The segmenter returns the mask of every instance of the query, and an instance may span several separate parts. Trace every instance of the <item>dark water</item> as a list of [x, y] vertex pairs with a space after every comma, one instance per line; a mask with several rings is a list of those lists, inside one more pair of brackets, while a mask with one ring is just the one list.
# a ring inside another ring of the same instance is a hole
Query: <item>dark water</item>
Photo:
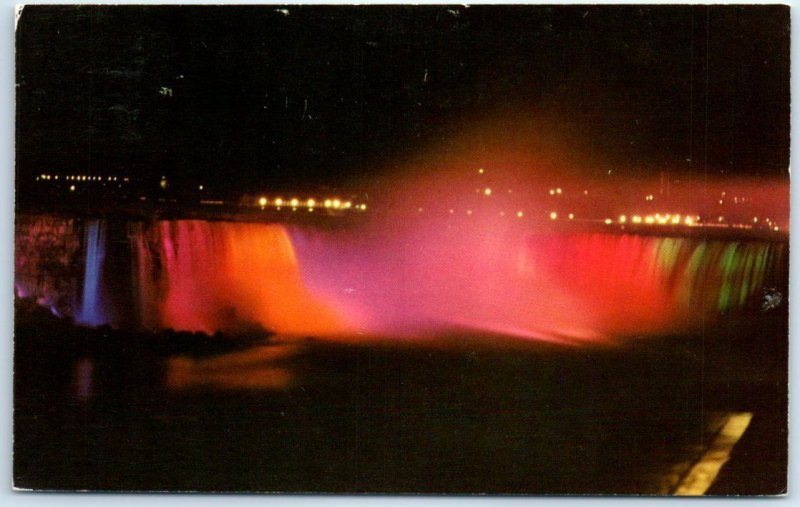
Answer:
[[753, 423], [717, 486], [716, 493], [779, 493], [786, 483], [787, 305], [763, 313], [759, 307], [765, 288], [786, 294], [787, 243], [777, 240], [683, 238], [589, 232], [532, 234], [526, 229], [451, 230], [429, 222], [388, 242], [382, 237], [284, 225], [198, 221], [87, 220], [34, 214], [17, 218], [15, 282], [18, 298], [15, 328], [15, 486], [39, 489], [446, 493], [658, 494], [671, 492], [680, 478], [704, 452], [727, 412], [751, 412]]
[[451, 336], [412, 345], [382, 342], [338, 344], [306, 340], [281, 342], [259, 336], [251, 343], [191, 334], [131, 334], [104, 328], [95, 330], [73, 327], [40, 309], [17, 305], [15, 370], [15, 486], [47, 489], [368, 492], [533, 493], [666, 493], [711, 437], [718, 414], [730, 411], [753, 411], [752, 432], [758, 440], [736, 466], [758, 465], [746, 492], [777, 493], [786, 485], [786, 315], [769, 314], [727, 323], [712, 336], [643, 337], [617, 346], [572, 348], [471, 336]]

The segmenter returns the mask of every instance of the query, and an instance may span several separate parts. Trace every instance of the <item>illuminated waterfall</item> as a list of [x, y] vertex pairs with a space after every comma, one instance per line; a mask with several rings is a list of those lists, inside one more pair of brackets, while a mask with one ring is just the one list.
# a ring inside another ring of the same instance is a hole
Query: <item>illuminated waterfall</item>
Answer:
[[631, 235], [587, 234], [561, 235], [532, 235], [528, 241], [528, 255], [529, 269], [543, 271], [556, 280], [565, 292], [580, 295], [582, 313], [593, 314], [594, 326], [605, 334], [627, 335], [692, 330], [708, 319], [730, 311], [752, 311], [757, 309], [764, 287], [780, 285], [785, 275], [786, 249], [783, 243], [748, 241], [709, 241], [696, 239]]
[[85, 256], [82, 299], [80, 309], [75, 319], [80, 323], [94, 326], [108, 323], [105, 312], [103, 297], [103, 272], [106, 250], [106, 224], [104, 220], [89, 220], [86, 225], [84, 242]]
[[[148, 329], [240, 333], [258, 329], [299, 336], [337, 337], [382, 336], [400, 338], [429, 337], [461, 331], [510, 335], [536, 340], [577, 342], [600, 341], [622, 336], [690, 332], [730, 312], [759, 312], [759, 302], [766, 288], [786, 289], [787, 244], [779, 241], [721, 240], [601, 233], [526, 232], [520, 229], [447, 229], [434, 222], [373, 234], [363, 231], [322, 231], [297, 226], [192, 220], [128, 222], [129, 246], [108, 250], [109, 224], [102, 220], [86, 220], [82, 234], [74, 221], [46, 217], [20, 221], [17, 230], [15, 286], [18, 295], [70, 314], [80, 323], [92, 326], [123, 322]], [[124, 276], [109, 267], [113, 259], [117, 266], [131, 265]]]
[[135, 260], [143, 322], [150, 326], [173, 328], [179, 330], [213, 332], [221, 330], [237, 332], [255, 327], [286, 334], [325, 335], [341, 333], [346, 328], [336, 312], [305, 288], [293, 247], [284, 227], [279, 225], [198, 221], [164, 221], [153, 225], [148, 232], [139, 228], [134, 235]]

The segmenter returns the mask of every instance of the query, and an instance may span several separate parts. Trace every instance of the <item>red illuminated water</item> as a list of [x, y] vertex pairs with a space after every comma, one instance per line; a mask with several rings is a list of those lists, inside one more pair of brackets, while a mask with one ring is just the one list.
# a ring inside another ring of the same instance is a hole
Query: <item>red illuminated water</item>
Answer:
[[[335, 232], [295, 226], [205, 221], [164, 221], [128, 223], [130, 277], [128, 281], [73, 244], [81, 239], [58, 239], [59, 235], [82, 237], [74, 221], [40, 217], [18, 226], [16, 287], [20, 296], [35, 295], [41, 303], [69, 314], [70, 306], [59, 307], [59, 301], [78, 301], [82, 289], [73, 287], [81, 280], [104, 280], [100, 296], [128, 291], [131, 297], [108, 315], [131, 314], [142, 328], [237, 333], [260, 329], [287, 335], [326, 337], [351, 340], [373, 337], [428, 338], [458, 330], [568, 343], [603, 341], [624, 336], [685, 332], [712, 323], [720, 314], [756, 308], [764, 288], [785, 283], [785, 242], [719, 240], [546, 230], [514, 220], [505, 222], [476, 214], [468, 222], [447, 217], [398, 222], [394, 228], [370, 227]], [[49, 246], [48, 256], [20, 257], [38, 245]], [[98, 300], [98, 304], [110, 309], [114, 300]], [[87, 270], [106, 270], [89, 276]]]
[[14, 274], [15, 296], [35, 298], [40, 305], [55, 308], [60, 312], [69, 315], [79, 311], [78, 298], [78, 276], [73, 270], [80, 254], [82, 234], [76, 220], [59, 218], [45, 215], [16, 215]]
[[[603, 341], [623, 336], [680, 332], [706, 325], [723, 313], [754, 309], [764, 288], [787, 286], [786, 237], [708, 239], [704, 233], [675, 237], [648, 230], [647, 235], [615, 233], [601, 225], [656, 213], [692, 215], [709, 227], [768, 225], [768, 232], [788, 230], [788, 180], [712, 177], [717, 172], [643, 171], [627, 168], [635, 179], [615, 175], [615, 166], [555, 131], [564, 118], [523, 111], [505, 112], [418, 152], [414, 158], [373, 174], [362, 195], [369, 196], [369, 210], [360, 226], [348, 229], [190, 220], [129, 222], [115, 225], [74, 220], [40, 216], [17, 218], [15, 287], [18, 295], [35, 297], [42, 304], [91, 324], [133, 325], [153, 329], [240, 333], [255, 329], [300, 336], [421, 338], [462, 330], [562, 342]], [[553, 225], [585, 223], [583, 229]]]
[[[786, 247], [780, 243], [749, 241], [708, 241], [696, 239], [601, 233], [526, 232], [518, 227], [486, 230], [456, 227], [444, 220], [385, 235], [362, 235], [355, 245], [340, 238], [325, 238], [300, 232], [293, 233], [306, 278], [315, 290], [335, 302], [344, 315], [358, 315], [357, 326], [365, 332], [404, 337], [426, 337], [457, 328], [559, 342], [600, 341], [622, 336], [686, 332], [710, 323], [721, 313], [756, 308], [763, 286], [780, 282]], [[368, 258], [358, 252], [370, 250]]]

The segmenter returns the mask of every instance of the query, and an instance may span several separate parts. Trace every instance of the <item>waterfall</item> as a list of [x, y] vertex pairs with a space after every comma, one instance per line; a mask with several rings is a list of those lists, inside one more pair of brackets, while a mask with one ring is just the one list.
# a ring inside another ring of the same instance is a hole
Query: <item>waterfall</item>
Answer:
[[308, 290], [302, 278], [292, 243], [284, 227], [280, 225], [179, 220], [153, 223], [148, 230], [138, 229], [133, 231], [134, 260], [140, 299], [138, 306], [144, 310], [142, 315], [148, 326], [212, 333], [220, 330], [233, 332], [256, 328], [287, 334], [326, 335], [341, 333], [344, 329], [344, 322], [327, 303]]
[[80, 302], [79, 293], [82, 275], [73, 268], [83, 265], [82, 252], [82, 235], [75, 219], [44, 215], [34, 215], [18, 214], [15, 220], [15, 245], [14, 276], [15, 294], [19, 297], [34, 298], [38, 304], [49, 308], [57, 315], [75, 315]]
[[[375, 231], [326, 231], [273, 224], [179, 220], [150, 221], [109, 224], [102, 220], [85, 221], [82, 236], [75, 220], [47, 217], [20, 217], [16, 231], [15, 285], [18, 296], [32, 298], [87, 325], [132, 325], [146, 329], [238, 333], [257, 329], [302, 336], [351, 336], [430, 337], [460, 329], [471, 332], [513, 335], [539, 340], [593, 341], [622, 336], [690, 332], [732, 312], [758, 312], [765, 289], [786, 290], [788, 246], [785, 242], [664, 237], [627, 234], [538, 232], [473, 228], [458, 230], [438, 226]], [[127, 227], [128, 244], [107, 244], [114, 236], [108, 227]], [[111, 267], [130, 265], [130, 270]]]
[[529, 237], [527, 269], [543, 271], [558, 282], [563, 291], [580, 295], [582, 309], [595, 315], [597, 326], [612, 334], [682, 331], [696, 327], [716, 315], [734, 311], [753, 311], [758, 308], [763, 289], [771, 284], [780, 285], [783, 272], [785, 248], [782, 243], [751, 241], [711, 241], [696, 239], [630, 235], [577, 234], [573, 235], [540, 235]]
[[84, 238], [85, 257], [82, 300], [79, 312], [75, 319], [80, 323], [95, 326], [108, 323], [103, 300], [103, 268], [105, 260], [106, 244], [106, 226], [105, 221], [96, 219], [87, 221]]

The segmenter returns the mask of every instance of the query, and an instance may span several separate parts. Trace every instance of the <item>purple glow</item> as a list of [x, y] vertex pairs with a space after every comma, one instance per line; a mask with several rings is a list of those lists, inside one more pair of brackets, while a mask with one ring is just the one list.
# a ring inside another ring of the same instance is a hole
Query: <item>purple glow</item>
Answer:
[[85, 263], [83, 285], [83, 295], [80, 310], [76, 318], [79, 323], [95, 326], [109, 323], [104, 309], [103, 292], [103, 268], [105, 260], [106, 242], [106, 225], [104, 220], [90, 220], [86, 226], [85, 237]]
[[73, 375], [74, 380], [75, 394], [80, 400], [85, 401], [93, 396], [93, 384], [94, 364], [92, 360], [88, 358], [83, 358], [75, 363]]

